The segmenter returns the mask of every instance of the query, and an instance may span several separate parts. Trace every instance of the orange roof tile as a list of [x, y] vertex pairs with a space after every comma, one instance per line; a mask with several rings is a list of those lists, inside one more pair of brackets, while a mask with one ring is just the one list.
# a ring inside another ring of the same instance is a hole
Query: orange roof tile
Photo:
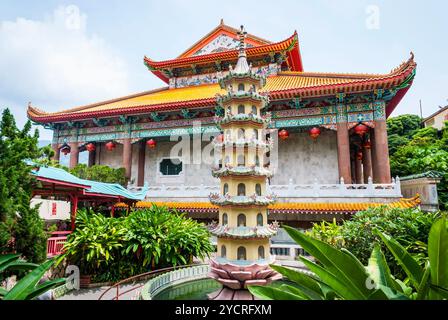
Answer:
[[[268, 208], [271, 212], [286, 213], [353, 213], [371, 208], [385, 205], [394, 208], [412, 208], [418, 206], [421, 202], [419, 195], [418, 194], [412, 198], [403, 198], [398, 201], [386, 204], [380, 203], [286, 203], [278, 202], [269, 206]], [[182, 211], [215, 212], [220, 208], [208, 202], [158, 202], [140, 201], [133, 206], [136, 208], [148, 208], [153, 205], [164, 206]], [[118, 203], [114, 205], [117, 208], [127, 208], [127, 205], [123, 203]]]

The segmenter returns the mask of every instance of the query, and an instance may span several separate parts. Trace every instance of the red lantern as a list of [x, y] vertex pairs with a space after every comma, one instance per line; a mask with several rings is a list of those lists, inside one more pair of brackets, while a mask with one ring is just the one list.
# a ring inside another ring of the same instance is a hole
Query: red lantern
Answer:
[[63, 148], [62, 147], [61, 152], [66, 156], [69, 152], [70, 154], [70, 148], [68, 146]]
[[216, 142], [221, 143], [224, 141], [224, 135], [222, 134], [221, 134], [216, 137]]
[[362, 137], [363, 135], [367, 133], [368, 129], [368, 127], [367, 126], [363, 124], [361, 124], [357, 125], [354, 129], [355, 133], [360, 136]]
[[146, 142], [146, 143], [149, 148], [155, 148], [156, 146], [156, 141], [153, 139], [151, 139]]
[[321, 130], [317, 127], [313, 127], [313, 128], [309, 130], [309, 134], [312, 139], [315, 140], [318, 138], [321, 133]]
[[115, 149], [116, 145], [114, 142], [111, 141], [107, 143], [106, 142], [105, 146], [108, 151], [111, 151]]
[[88, 143], [86, 146], [86, 150], [90, 152], [92, 152], [96, 150], [96, 148], [94, 144], [92, 143]]
[[371, 144], [370, 140], [368, 140], [364, 143], [363, 147], [366, 149], [371, 149]]
[[287, 130], [283, 129], [279, 131], [278, 136], [281, 138], [279, 139], [285, 140], [289, 138], [289, 132]]

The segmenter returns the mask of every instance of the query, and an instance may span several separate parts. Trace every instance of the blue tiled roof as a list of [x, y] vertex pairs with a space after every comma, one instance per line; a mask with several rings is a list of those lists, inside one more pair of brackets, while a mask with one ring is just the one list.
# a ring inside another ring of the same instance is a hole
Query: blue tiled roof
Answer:
[[125, 199], [134, 200], [143, 200], [145, 197], [148, 190], [147, 184], [143, 187], [141, 191], [135, 193], [128, 190], [119, 184], [115, 183], [106, 183], [83, 179], [77, 177], [62, 169], [53, 167], [40, 166], [38, 170], [32, 170], [32, 174], [37, 177], [55, 180], [59, 181], [64, 182], [86, 186], [85, 191], [86, 194], [102, 194], [112, 196], [117, 196], [121, 197]]

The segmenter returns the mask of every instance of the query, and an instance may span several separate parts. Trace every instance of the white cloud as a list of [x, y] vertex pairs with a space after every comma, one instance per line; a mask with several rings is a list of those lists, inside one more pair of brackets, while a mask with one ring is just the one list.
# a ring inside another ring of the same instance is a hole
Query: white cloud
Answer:
[[47, 111], [54, 111], [72, 107], [77, 105], [120, 96], [128, 93], [128, 74], [127, 67], [118, 54], [99, 37], [87, 31], [87, 17], [75, 6], [58, 7], [52, 15], [40, 21], [18, 18], [14, 21], [0, 21], [0, 100], [12, 102], [14, 106], [21, 105], [20, 110], [13, 110], [21, 119], [28, 101]]

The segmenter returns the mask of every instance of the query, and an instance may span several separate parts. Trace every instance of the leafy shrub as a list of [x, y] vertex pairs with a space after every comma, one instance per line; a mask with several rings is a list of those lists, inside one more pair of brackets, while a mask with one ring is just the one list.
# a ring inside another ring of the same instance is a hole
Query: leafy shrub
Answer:
[[92, 275], [95, 282], [116, 281], [135, 275], [159, 268], [191, 263], [193, 257], [203, 258], [213, 251], [209, 238], [209, 231], [201, 224], [165, 207], [153, 206], [149, 209], [133, 211], [127, 216], [119, 218], [107, 218], [101, 215], [83, 210], [78, 213], [76, 223], [76, 229], [68, 238], [65, 248], [66, 252], [60, 258], [60, 262], [66, 257], [71, 263], [79, 266], [82, 274]]
[[419, 260], [420, 264], [424, 264], [427, 256], [425, 243], [426, 245], [430, 227], [440, 214], [434, 213], [426, 213], [417, 208], [404, 209], [381, 206], [356, 213], [351, 220], [346, 220], [339, 226], [334, 223], [322, 222], [319, 224], [315, 224], [308, 234], [315, 238], [326, 242], [339, 248], [345, 248], [354, 254], [363, 264], [367, 264], [368, 260], [373, 249], [376, 244], [381, 244], [392, 273], [397, 276], [402, 275], [402, 270], [397, 264], [391, 253], [387, 251], [384, 244], [378, 235], [373, 232], [375, 230], [388, 234], [394, 238]]
[[446, 217], [442, 217], [434, 222], [429, 231], [427, 249], [429, 258], [427, 263], [423, 266], [392, 237], [377, 230], [375, 231], [403, 271], [404, 277], [397, 278], [392, 275], [379, 244], [374, 245], [367, 267], [350, 252], [343, 249], [338, 249], [326, 243], [308, 236], [297, 230], [286, 225], [285, 229], [291, 237], [317, 260], [319, 264], [302, 256], [300, 258], [312, 274], [277, 265], [270, 265], [273, 269], [283, 275], [287, 281], [275, 282], [267, 286], [249, 286], [249, 291], [260, 298], [279, 300], [441, 300], [448, 300], [448, 226]]
[[82, 179], [92, 180], [107, 183], [117, 183], [125, 186], [127, 182], [125, 175], [125, 168], [120, 168], [116, 169], [105, 165], [94, 165], [89, 167], [85, 164], [79, 164], [69, 171], [70, 173]]

